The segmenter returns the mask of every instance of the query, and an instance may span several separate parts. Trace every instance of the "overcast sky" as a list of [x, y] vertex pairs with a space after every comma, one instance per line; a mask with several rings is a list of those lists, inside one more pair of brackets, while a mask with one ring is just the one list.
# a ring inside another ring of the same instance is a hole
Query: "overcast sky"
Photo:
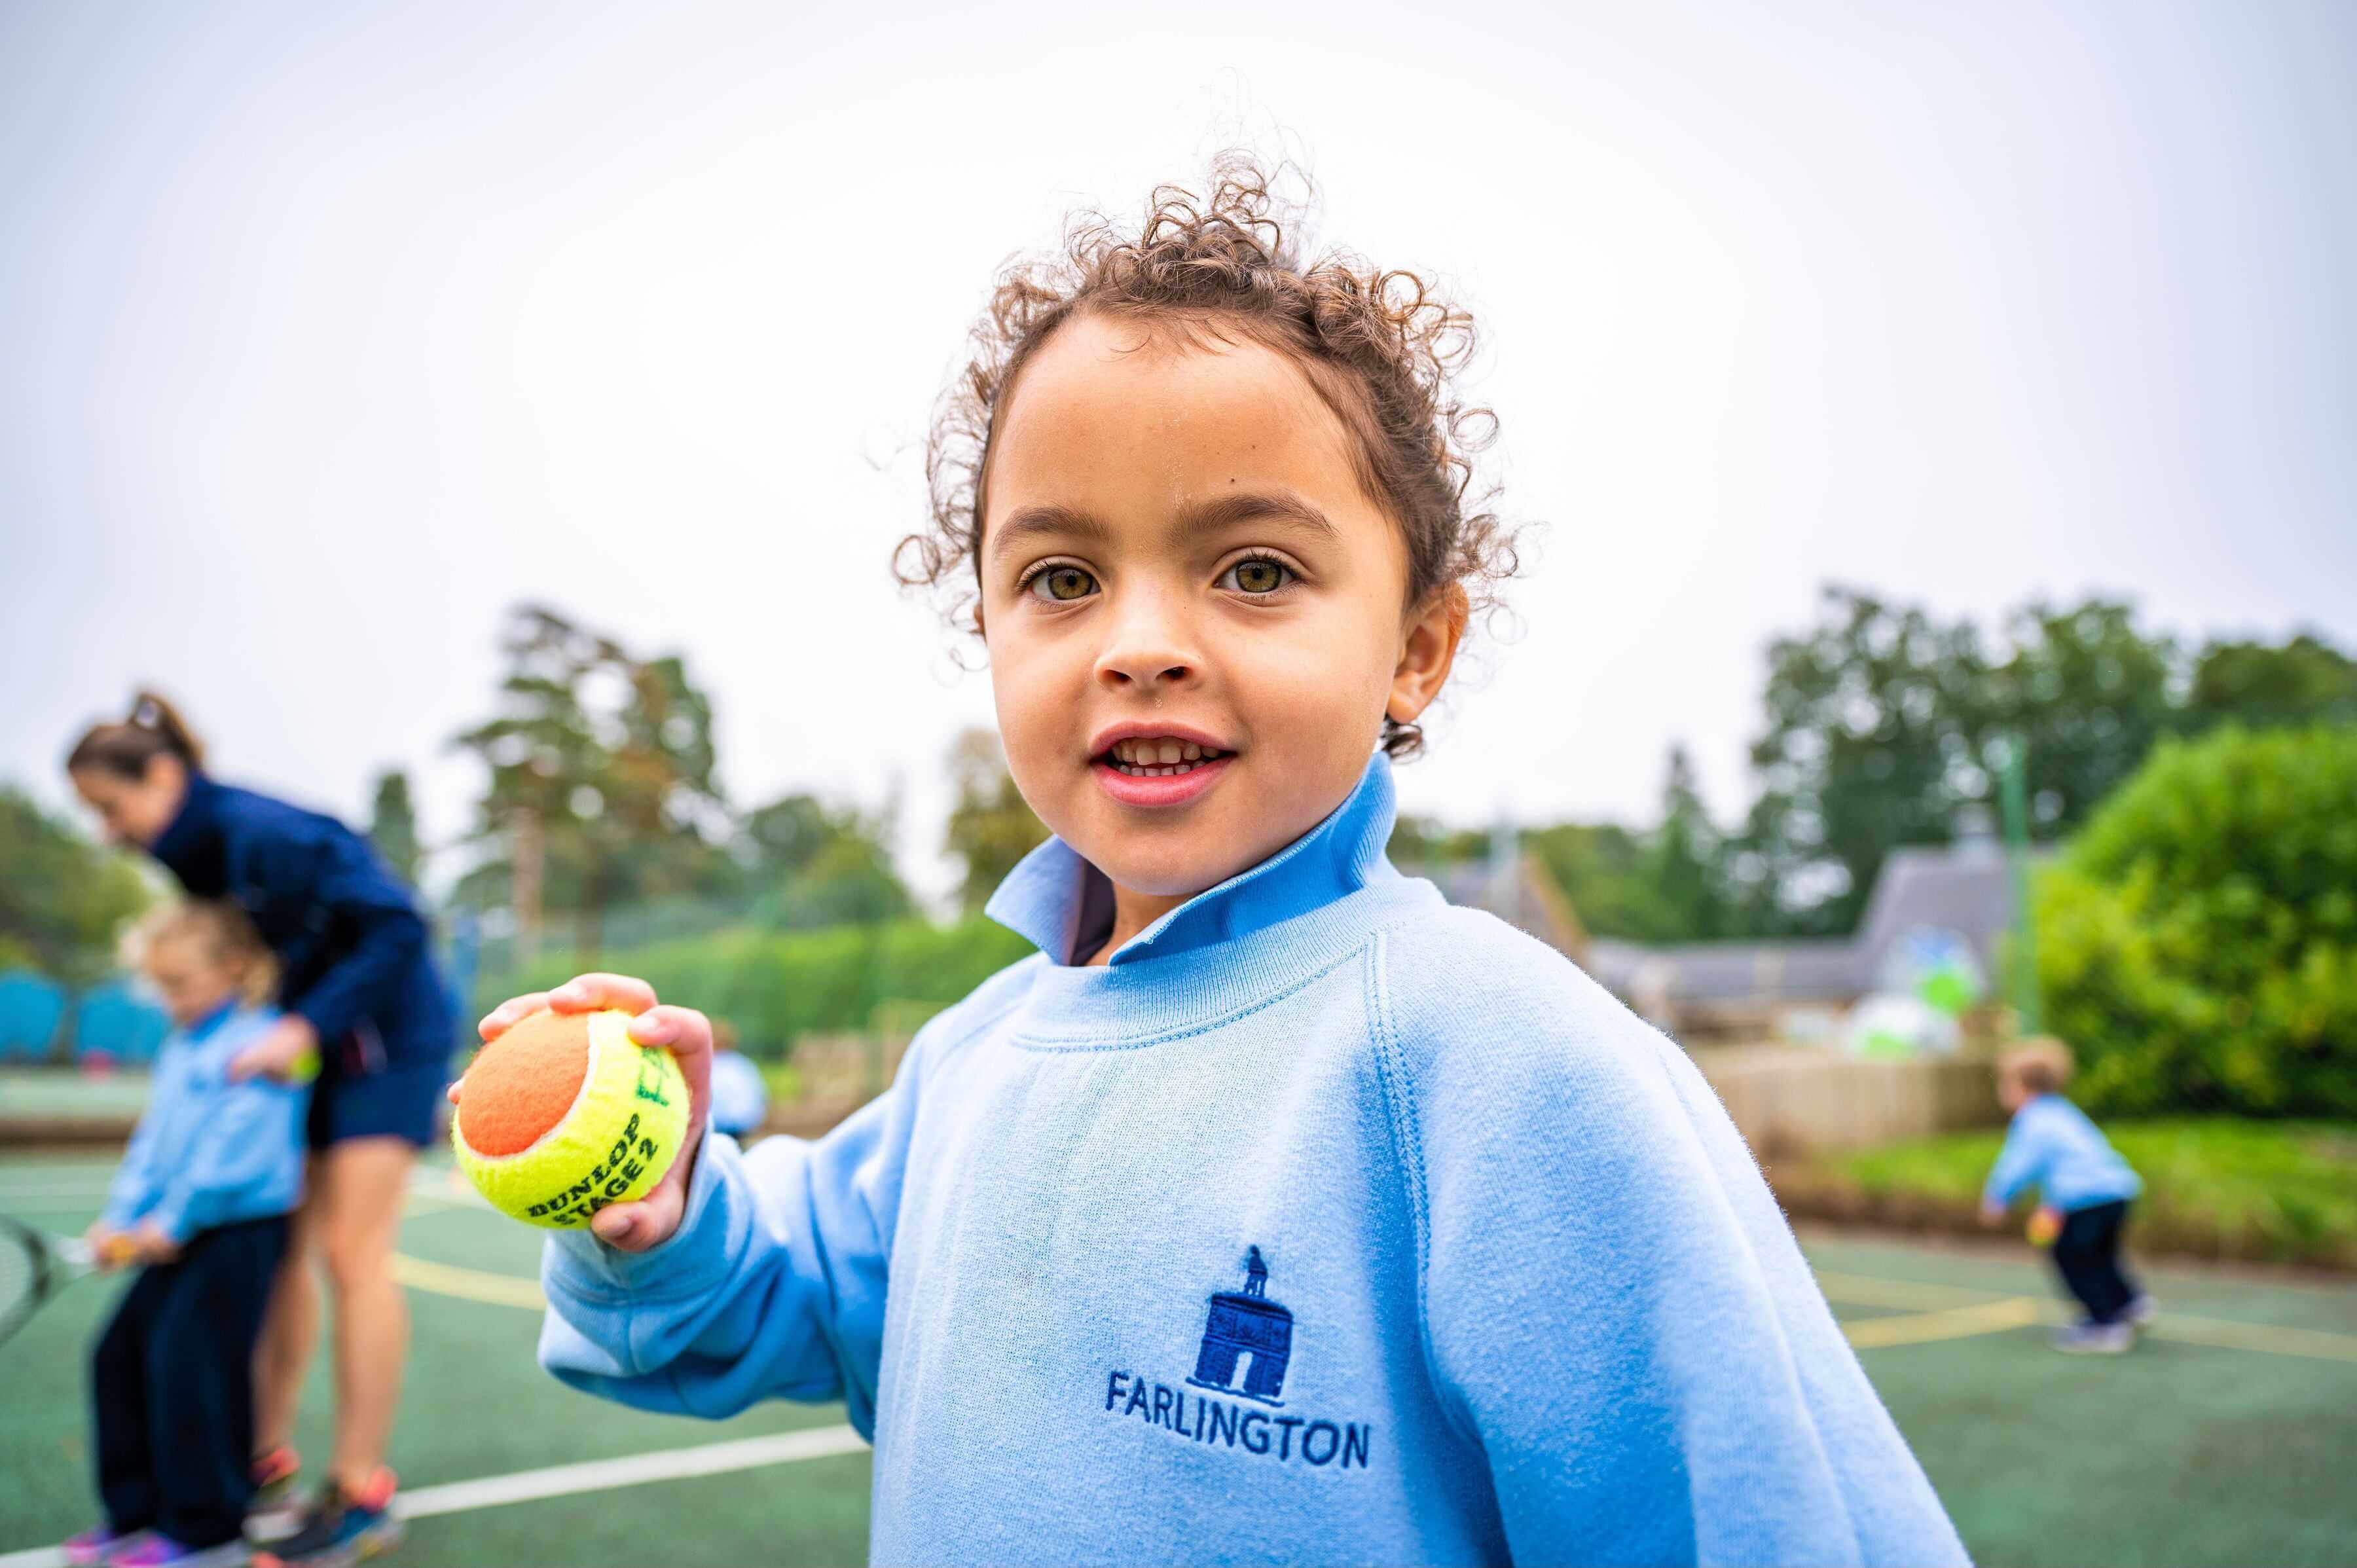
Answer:
[[944, 745], [991, 706], [925, 605], [895, 592], [885, 557], [921, 510], [918, 452], [929, 408], [1002, 259], [1050, 242], [1075, 204], [1127, 212], [1230, 140], [1300, 158], [1322, 183], [1324, 238], [1443, 279], [1487, 334], [1475, 389], [1499, 411], [1506, 510], [1550, 524], [1542, 559], [1512, 596], [1526, 629], [1457, 695], [1402, 787], [1407, 807], [1463, 820], [1651, 815], [1669, 742], [1690, 742], [1723, 814], [1741, 806], [1766, 637], [1806, 623], [1828, 578], [1981, 616], [2040, 593], [2130, 595], [2151, 624], [2193, 634], [2315, 628], [2357, 643], [2357, 9], [2342, 1], [2068, 4], [1013, 6], [87, 5], [0, 5], [0, 556], [3, 777], [61, 802], [60, 748], [143, 679], [167, 686], [213, 743], [220, 773], [358, 817], [374, 768], [416, 768], [429, 838], [460, 832], [476, 779], [443, 743], [488, 708], [502, 607], [541, 598], [650, 650], [680, 648], [717, 700], [726, 784], [741, 803], [796, 787], [875, 801], [902, 781], [909, 869], [936, 889]]

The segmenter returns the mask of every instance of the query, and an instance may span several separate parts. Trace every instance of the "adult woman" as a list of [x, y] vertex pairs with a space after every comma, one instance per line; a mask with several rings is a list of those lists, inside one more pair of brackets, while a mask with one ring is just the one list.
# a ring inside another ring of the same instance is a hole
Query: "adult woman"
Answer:
[[295, 1534], [274, 1549], [289, 1563], [382, 1549], [398, 1532], [384, 1452], [398, 1399], [409, 1325], [390, 1260], [415, 1154], [434, 1137], [434, 1110], [454, 1038], [454, 1003], [431, 961], [425, 926], [411, 897], [361, 837], [334, 820], [214, 779], [203, 770], [201, 747], [168, 702], [141, 692], [124, 721], [93, 726], [66, 759], [71, 782], [116, 842], [143, 849], [167, 868], [192, 897], [231, 899], [243, 907], [281, 963], [283, 1019], [231, 1064], [235, 1075], [287, 1078], [319, 1065], [309, 1116], [305, 1195], [256, 1359], [257, 1480], [289, 1481], [296, 1465], [289, 1444], [304, 1374], [317, 1337], [320, 1304], [312, 1262], [323, 1263], [336, 1299], [334, 1448], [326, 1479]]

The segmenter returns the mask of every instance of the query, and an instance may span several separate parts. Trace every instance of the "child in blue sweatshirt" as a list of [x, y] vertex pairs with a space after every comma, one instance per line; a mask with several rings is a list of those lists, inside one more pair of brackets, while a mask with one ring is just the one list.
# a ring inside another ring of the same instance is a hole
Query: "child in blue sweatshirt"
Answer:
[[2132, 1348], [2135, 1325], [2150, 1319], [2154, 1304], [2120, 1265], [2118, 1255], [2131, 1203], [2141, 1191], [2141, 1180], [2089, 1118], [2061, 1093], [2072, 1070], [2072, 1056], [2061, 1041], [2043, 1038], [2025, 1042], [2000, 1056], [1997, 1097], [2011, 1117], [2007, 1138], [1986, 1183], [1983, 1220], [1997, 1224], [2016, 1196], [2034, 1186], [2041, 1197], [2032, 1238], [2047, 1240], [2057, 1273], [2084, 1316], [2057, 1332], [2055, 1348], [2072, 1352], [2117, 1353]]
[[160, 1052], [147, 1107], [87, 1240], [102, 1261], [143, 1265], [95, 1348], [91, 1362], [96, 1472], [106, 1522], [65, 1543], [69, 1562], [136, 1568], [242, 1563], [253, 1425], [253, 1360], [264, 1307], [287, 1241], [288, 1216], [300, 1197], [307, 1087], [257, 1079], [231, 1082], [229, 1063], [274, 1024], [274, 966], [258, 934], [234, 905], [188, 902], [161, 910], [136, 935], [141, 965], [178, 1026]]
[[673, 1048], [691, 1079], [699, 1138], [656, 1191], [547, 1246], [542, 1361], [570, 1384], [638, 1407], [721, 1417], [764, 1399], [842, 1400], [875, 1447], [870, 1557], [877, 1563], [1957, 1563], [1964, 1554], [1938, 1501], [1844, 1341], [1743, 1142], [1685, 1057], [1555, 951], [1392, 867], [1393, 759], [1414, 750], [1471, 612], [1512, 565], [1509, 542], [1465, 485], [1479, 416], [1448, 391], [1470, 327], [1413, 278], [1338, 256], [1305, 261], [1250, 166], [1229, 162], [1205, 199], [1165, 188], [1140, 233], [1077, 226], [1061, 258], [1005, 277], [934, 436], [935, 527], [904, 545], [903, 575], [958, 592], [985, 646], [1012, 777], [1053, 835], [1008, 875], [987, 908], [1039, 947], [922, 1030], [888, 1092], [818, 1142], [772, 1137], [750, 1151], [703, 1131], [711, 1026], [633, 978], [597, 974], [505, 1004], [482, 1022], [488, 1038], [534, 1008], [629, 1007], [636, 1038]]

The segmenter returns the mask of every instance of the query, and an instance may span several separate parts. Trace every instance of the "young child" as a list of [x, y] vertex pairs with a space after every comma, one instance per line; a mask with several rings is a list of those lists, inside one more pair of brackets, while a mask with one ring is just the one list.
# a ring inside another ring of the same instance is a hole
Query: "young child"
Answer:
[[2072, 1053], [2060, 1040], [2038, 1037], [2004, 1051], [1998, 1064], [1997, 1098], [2011, 1117], [2007, 1136], [1984, 1187], [1983, 1219], [1999, 1224], [2015, 1196], [2033, 1186], [2040, 1189], [2040, 1206], [2033, 1233], [2051, 1237], [2052, 1261], [2065, 1288], [2085, 1311], [2083, 1320], [2057, 1331], [2055, 1348], [2071, 1352], [2117, 1353], [2131, 1348], [2134, 1324], [2149, 1320], [2154, 1305], [2119, 1264], [2118, 1252], [2130, 1203], [2141, 1191], [2141, 1181], [2085, 1114], [2061, 1095], [2073, 1068]]
[[264, 1307], [287, 1242], [287, 1215], [299, 1199], [307, 1088], [258, 1079], [231, 1083], [230, 1060], [271, 1027], [274, 964], [257, 933], [234, 905], [192, 902], [168, 907], [144, 921], [133, 940], [138, 961], [177, 1026], [156, 1062], [152, 1097], [88, 1240], [101, 1259], [143, 1264], [95, 1348], [91, 1364], [97, 1478], [106, 1522], [64, 1543], [68, 1562], [137, 1568], [245, 1563], [242, 1530], [252, 1485], [253, 1355]]
[[[885, 1094], [817, 1143], [773, 1136], [750, 1153], [706, 1133], [654, 1192], [550, 1243], [541, 1359], [562, 1380], [624, 1403], [719, 1418], [762, 1399], [842, 1400], [875, 1447], [870, 1554], [877, 1563], [1534, 1562], [1962, 1563], [1962, 1545], [1835, 1323], [1741, 1139], [1688, 1059], [1555, 951], [1392, 867], [1393, 766], [1448, 677], [1468, 615], [1512, 565], [1499, 523], [1468, 499], [1468, 435], [1487, 423], [1448, 392], [1470, 326], [1409, 274], [1300, 254], [1255, 171], [1231, 161], [1206, 199], [1165, 187], [1135, 238], [1100, 220], [1073, 230], [1064, 257], [1003, 278], [934, 439], [935, 527], [904, 547], [904, 576], [966, 590], [1015, 782], [1054, 835], [1006, 877], [988, 911], [1039, 947], [925, 1027]], [[589, 974], [487, 1016], [487, 1038], [538, 1006], [630, 1008], [635, 1037], [678, 1053], [704, 1125], [710, 1025], [631, 978]]]

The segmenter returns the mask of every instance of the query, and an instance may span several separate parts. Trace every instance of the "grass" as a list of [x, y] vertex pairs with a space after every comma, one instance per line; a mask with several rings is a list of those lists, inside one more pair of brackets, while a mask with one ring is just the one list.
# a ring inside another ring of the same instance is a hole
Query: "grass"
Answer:
[[[2221, 1118], [2159, 1120], [2107, 1123], [2104, 1133], [2147, 1185], [2134, 1220], [2139, 1246], [2146, 1251], [2357, 1268], [2357, 1124], [2309, 1122], [2264, 1122]], [[1812, 1175], [1821, 1182], [1827, 1176], [1855, 1189], [1869, 1212], [1912, 1208], [1921, 1218], [1969, 1217], [2003, 1139], [2001, 1131], [1953, 1134], [1826, 1158]]]

